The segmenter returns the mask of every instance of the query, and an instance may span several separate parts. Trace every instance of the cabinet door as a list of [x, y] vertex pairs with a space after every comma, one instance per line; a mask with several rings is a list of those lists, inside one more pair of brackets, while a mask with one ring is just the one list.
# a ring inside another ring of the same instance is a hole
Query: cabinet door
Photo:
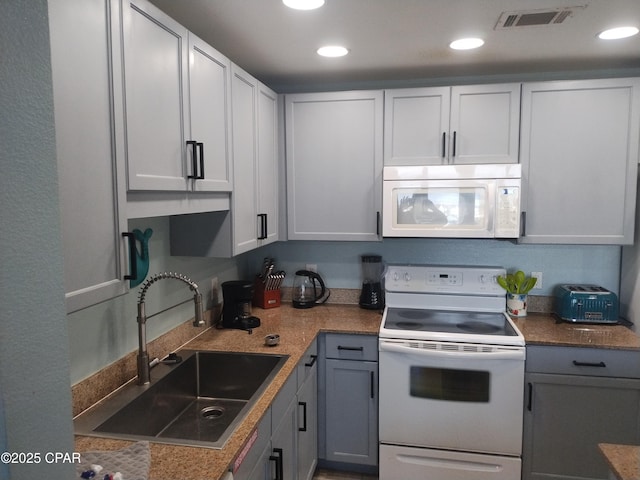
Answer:
[[124, 10], [124, 21], [127, 139], [128, 163], [128, 190], [186, 190], [188, 185], [186, 162], [185, 132], [189, 132], [189, 125], [185, 125], [188, 98], [183, 93], [188, 88], [187, 73], [187, 29], [144, 0], [129, 0]]
[[318, 431], [317, 406], [317, 366], [314, 365], [311, 372], [298, 392], [298, 424], [297, 444], [298, 448], [297, 477], [300, 480], [312, 480], [317, 462], [318, 453], [317, 440]]
[[299, 94], [286, 97], [286, 139], [288, 234], [290, 240], [355, 240], [368, 241], [379, 240], [381, 201], [383, 95], [381, 91], [359, 91], [313, 94]]
[[[296, 447], [297, 431], [296, 424], [297, 406], [297, 402], [292, 401], [289, 406], [280, 424], [274, 429], [271, 440], [272, 452], [270, 456], [271, 466], [269, 478], [286, 480], [287, 479], [296, 479], [296, 459], [297, 451]], [[278, 475], [278, 469], [280, 469], [280, 475]]]
[[[189, 96], [191, 133], [189, 139], [203, 144], [203, 172], [197, 167], [197, 174], [204, 177], [192, 180], [194, 191], [231, 191], [232, 187], [230, 150], [231, 134], [229, 126], [231, 121], [230, 88], [230, 61], [195, 35], [189, 32]], [[189, 175], [194, 176], [192, 150], [188, 147], [187, 152]]]
[[257, 108], [258, 118], [257, 134], [258, 144], [257, 172], [258, 190], [258, 216], [259, 214], [258, 235], [261, 246], [278, 240], [279, 226], [279, 183], [278, 179], [279, 169], [278, 138], [278, 103], [277, 94], [262, 84], [259, 84], [258, 93], [258, 104]]
[[539, 374], [526, 374], [525, 380], [528, 390], [528, 400], [525, 406], [523, 456], [523, 480], [558, 479], [608, 479], [608, 468], [606, 462], [598, 449], [598, 443], [634, 444], [640, 443], [640, 380], [630, 379]]
[[520, 84], [500, 84], [496, 85], [464, 86], [453, 87], [451, 91], [451, 119], [450, 128], [451, 144], [449, 155], [452, 163], [465, 164], [504, 163], [518, 163], [519, 157], [520, 111]]
[[232, 197], [233, 238], [234, 254], [243, 253], [257, 247], [257, 204], [256, 193], [257, 189], [256, 174], [257, 124], [257, 105], [258, 85], [257, 80], [233, 64], [232, 73], [233, 162], [235, 174], [234, 179], [234, 191]]
[[536, 83], [523, 85], [522, 134], [523, 209], [526, 213], [525, 232], [520, 241], [526, 243], [631, 244], [633, 240], [640, 120], [640, 82], [636, 79]]
[[448, 155], [450, 100], [450, 87], [434, 87], [432, 88], [385, 90], [384, 136], [384, 165], [425, 165], [446, 163]]
[[126, 230], [124, 158], [121, 75], [118, 23], [114, 23], [112, 35], [111, 16], [116, 19], [120, 16], [119, 3], [108, 0], [61, 0], [49, 3], [53, 84], [64, 262], [64, 277], [68, 313], [125, 293], [128, 289], [127, 282], [123, 280], [126, 270], [126, 248], [120, 233]]
[[377, 363], [326, 359], [326, 459], [332, 461], [376, 466], [378, 445], [377, 374]]

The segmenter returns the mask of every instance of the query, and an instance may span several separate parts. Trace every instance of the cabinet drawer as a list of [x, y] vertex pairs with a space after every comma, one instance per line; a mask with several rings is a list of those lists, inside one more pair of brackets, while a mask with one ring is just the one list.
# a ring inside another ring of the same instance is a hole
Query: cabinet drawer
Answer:
[[317, 365], [318, 351], [317, 342], [316, 339], [307, 350], [298, 364], [297, 369], [297, 385], [298, 389], [300, 388], [313, 371], [317, 370]]
[[345, 334], [326, 334], [326, 358], [342, 359], [349, 360], [374, 361], [378, 361], [378, 340], [377, 336], [369, 335]]
[[527, 372], [533, 372], [589, 376], [621, 377], [626, 378], [640, 378], [640, 351], [632, 350], [618, 350], [594, 348], [542, 346], [527, 346], [527, 355], [525, 367]]

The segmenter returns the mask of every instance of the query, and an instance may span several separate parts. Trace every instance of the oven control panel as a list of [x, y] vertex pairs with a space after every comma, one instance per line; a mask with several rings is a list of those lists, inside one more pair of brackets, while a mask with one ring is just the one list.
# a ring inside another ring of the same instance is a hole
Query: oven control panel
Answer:
[[422, 265], [393, 265], [388, 265], [385, 277], [385, 289], [390, 292], [411, 293], [441, 293], [479, 295], [504, 295], [505, 291], [497, 284], [497, 276], [506, 274], [505, 268], [497, 267], [481, 267]]

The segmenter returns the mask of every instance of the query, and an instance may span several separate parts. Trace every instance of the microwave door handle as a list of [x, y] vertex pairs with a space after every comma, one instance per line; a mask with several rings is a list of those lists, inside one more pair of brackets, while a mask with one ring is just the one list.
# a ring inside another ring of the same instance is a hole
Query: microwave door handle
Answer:
[[443, 358], [454, 359], [452, 358], [463, 359], [506, 360], [524, 360], [525, 356], [524, 350], [503, 351], [491, 352], [470, 352], [431, 350], [410, 347], [402, 345], [381, 341], [379, 347], [380, 351], [392, 352], [397, 353], [410, 354], [424, 358]]

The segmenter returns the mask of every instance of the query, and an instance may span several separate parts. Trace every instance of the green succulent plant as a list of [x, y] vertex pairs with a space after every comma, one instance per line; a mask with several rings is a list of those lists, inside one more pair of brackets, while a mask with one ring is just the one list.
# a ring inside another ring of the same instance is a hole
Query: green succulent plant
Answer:
[[537, 277], [528, 277], [520, 270], [514, 273], [510, 273], [505, 276], [497, 276], [497, 283], [509, 293], [514, 294], [527, 294], [535, 285], [537, 281]]

